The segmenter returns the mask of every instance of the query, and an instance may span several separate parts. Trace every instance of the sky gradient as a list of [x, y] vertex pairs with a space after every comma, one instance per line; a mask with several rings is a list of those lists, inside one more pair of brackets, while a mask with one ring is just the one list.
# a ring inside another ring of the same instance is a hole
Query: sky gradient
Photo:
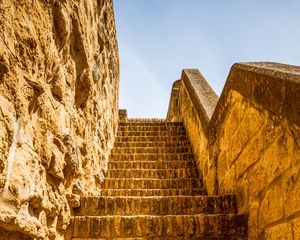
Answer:
[[231, 0], [114, 0], [115, 15], [120, 57], [120, 108], [127, 108], [129, 117], [166, 117], [171, 88], [174, 81], [180, 78], [182, 69], [187, 68], [198, 68], [215, 91], [220, 95], [231, 66], [236, 62], [263, 61], [272, 61], [296, 65], [300, 65], [300, 0], [253, 0], [249, 1]]

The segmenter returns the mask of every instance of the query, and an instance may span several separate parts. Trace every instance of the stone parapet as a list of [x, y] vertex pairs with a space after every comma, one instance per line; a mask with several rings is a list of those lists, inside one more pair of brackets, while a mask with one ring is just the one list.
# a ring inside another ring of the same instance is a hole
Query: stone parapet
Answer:
[[200, 173], [209, 194], [236, 194], [237, 200], [238, 212], [249, 215], [248, 227], [249, 231], [249, 239], [281, 239], [280, 236], [286, 239], [295, 239], [299, 238], [300, 206], [300, 116], [300, 67], [268, 62], [260, 63], [239, 63], [233, 65], [219, 100], [198, 70], [183, 70], [181, 81], [176, 81], [172, 91], [169, 110], [167, 120], [182, 121], [187, 131]]
[[127, 120], [127, 110], [125, 109], [119, 109], [119, 120], [123, 122]]

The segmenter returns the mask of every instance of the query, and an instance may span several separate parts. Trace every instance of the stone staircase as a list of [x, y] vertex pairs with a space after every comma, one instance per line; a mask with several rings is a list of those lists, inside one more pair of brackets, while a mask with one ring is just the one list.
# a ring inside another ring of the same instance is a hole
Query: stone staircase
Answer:
[[196, 168], [191, 148], [184, 128], [182, 123], [168, 122], [160, 120], [129, 120], [125, 122], [120, 122], [118, 134], [108, 167], [108, 171], [99, 194], [101, 196], [86, 197], [81, 200], [81, 207], [75, 210], [72, 227], [73, 239], [209, 239], [213, 240], [228, 239], [247, 239], [247, 220], [245, 216], [236, 214], [235, 196], [207, 196], [205, 189]]

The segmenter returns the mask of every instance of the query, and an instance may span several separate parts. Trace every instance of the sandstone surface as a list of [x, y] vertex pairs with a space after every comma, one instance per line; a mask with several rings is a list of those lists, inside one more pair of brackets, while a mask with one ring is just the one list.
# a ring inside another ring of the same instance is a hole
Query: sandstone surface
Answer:
[[300, 97], [300, 67], [268, 62], [260, 63], [243, 63], [233, 65], [220, 98], [218, 98], [198, 70], [184, 70], [180, 81], [176, 81], [173, 87], [169, 108], [168, 119], [175, 121], [182, 121], [187, 131], [197, 162], [198, 168], [202, 176], [209, 195], [220, 194], [236, 194], [238, 213], [243, 214], [248, 214], [248, 238], [253, 240], [260, 239], [283, 239], [294, 240], [299, 239], [300, 203]]
[[119, 72], [118, 52], [112, 2], [111, 0], [91, 0], [85, 1], [65, 0], [61, 1], [51, 0], [1, 0], [0, 5], [0, 207], [0, 239], [63, 239], [64, 233], [70, 222], [73, 207], [78, 207], [80, 196], [96, 195], [107, 167], [108, 158], [114, 142], [118, 116], [118, 94]]

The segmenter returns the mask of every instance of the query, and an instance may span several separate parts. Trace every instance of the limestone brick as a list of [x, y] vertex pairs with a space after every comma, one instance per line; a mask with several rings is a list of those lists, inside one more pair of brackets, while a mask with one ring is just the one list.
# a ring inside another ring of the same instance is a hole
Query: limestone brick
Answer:
[[297, 239], [293, 237], [292, 229], [291, 224], [292, 223], [285, 223], [277, 225], [274, 227], [272, 227], [268, 229], [266, 229], [264, 237], [267, 239], [273, 240], [277, 240], [282, 239], [282, 240], [295, 239]]

